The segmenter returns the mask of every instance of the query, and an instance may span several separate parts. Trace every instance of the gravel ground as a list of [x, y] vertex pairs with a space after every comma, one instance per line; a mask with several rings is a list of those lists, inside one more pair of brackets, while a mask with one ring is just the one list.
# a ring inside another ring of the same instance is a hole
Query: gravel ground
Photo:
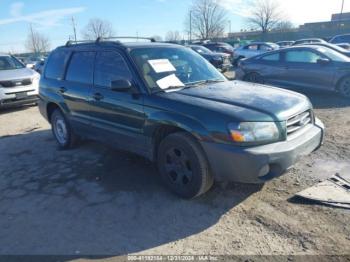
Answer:
[[293, 200], [294, 194], [338, 172], [345, 172], [350, 164], [350, 101], [328, 93], [309, 93], [317, 114], [327, 126], [327, 134], [325, 144], [320, 150], [305, 158], [285, 175], [262, 186], [238, 184], [218, 184], [205, 196], [192, 201], [180, 200], [164, 189], [153, 165], [140, 157], [116, 151], [92, 142], [84, 142], [78, 148], [68, 151], [58, 151], [48, 125], [34, 106], [2, 111], [0, 117], [0, 254], [23, 255], [75, 255], [83, 257], [87, 255], [103, 255], [109, 258], [117, 255], [142, 254], [201, 255], [205, 254], [224, 255], [350, 255], [350, 211]]

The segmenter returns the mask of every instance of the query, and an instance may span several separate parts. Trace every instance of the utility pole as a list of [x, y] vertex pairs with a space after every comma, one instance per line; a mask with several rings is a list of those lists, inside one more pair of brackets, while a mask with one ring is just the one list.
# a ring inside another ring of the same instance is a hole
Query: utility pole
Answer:
[[189, 38], [191, 44], [192, 40], [192, 9], [190, 12], [190, 38], [189, 36], [190, 40]]
[[33, 26], [32, 28], [32, 23], [30, 23], [30, 27], [31, 39], [33, 50], [36, 55], [37, 55], [38, 51], [37, 49], [36, 40], [34, 35]]
[[232, 24], [231, 25], [231, 20], [228, 20], [229, 28], [228, 39], [230, 36], [231, 31], [232, 32], [231, 28]]
[[73, 16], [72, 17], [71, 19], [72, 23], [74, 35], [74, 39], [76, 43], [77, 41], [76, 26], [75, 20]]
[[342, 0], [341, 11], [339, 17], [338, 29], [340, 34], [342, 30], [341, 31], [342, 24], [342, 20], [344, 8], [344, 4], [345, 0]]

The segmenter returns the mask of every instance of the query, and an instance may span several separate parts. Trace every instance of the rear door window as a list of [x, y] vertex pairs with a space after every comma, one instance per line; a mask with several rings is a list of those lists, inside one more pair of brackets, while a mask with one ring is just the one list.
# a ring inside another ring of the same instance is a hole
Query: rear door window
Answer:
[[94, 74], [95, 81], [95, 85], [108, 88], [111, 86], [111, 82], [116, 80], [125, 79], [131, 81], [132, 79], [132, 75], [125, 61], [121, 55], [115, 52], [107, 51], [109, 52], [101, 52], [97, 54], [95, 66], [95, 76]]
[[47, 63], [45, 73], [45, 77], [51, 79], [56, 79], [58, 80], [63, 78], [64, 73], [66, 64], [69, 58], [69, 52], [65, 50], [55, 50], [50, 56]]
[[66, 77], [66, 80], [69, 81], [86, 84], [93, 84], [93, 71], [95, 55], [95, 52], [75, 52], [72, 56], [68, 69]]

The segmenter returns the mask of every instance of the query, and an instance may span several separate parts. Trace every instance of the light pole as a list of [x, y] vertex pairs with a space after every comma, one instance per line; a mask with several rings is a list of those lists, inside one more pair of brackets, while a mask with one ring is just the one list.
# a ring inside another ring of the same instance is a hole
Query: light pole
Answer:
[[76, 29], [76, 25], [74, 17], [72, 15], [71, 21], [72, 19], [72, 24], [74, 35], [74, 39], [76, 43], [77, 41], [77, 36]]
[[229, 29], [228, 36], [229, 39], [230, 35], [230, 34], [232, 30], [231, 31], [231, 27], [232, 23], [231, 25], [231, 20], [228, 20]]
[[192, 40], [192, 9], [190, 12], [190, 32], [189, 41], [191, 44]]
[[345, 0], [342, 0], [341, 10], [339, 18], [339, 31], [341, 31], [342, 23], [342, 19], [344, 8], [344, 4]]

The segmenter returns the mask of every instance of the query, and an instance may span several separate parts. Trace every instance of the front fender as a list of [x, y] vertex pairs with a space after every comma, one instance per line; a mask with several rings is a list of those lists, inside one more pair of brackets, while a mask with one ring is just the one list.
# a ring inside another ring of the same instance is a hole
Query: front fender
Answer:
[[199, 140], [204, 141], [212, 141], [212, 140], [208, 131], [198, 120], [192, 118], [178, 113], [172, 112], [160, 111], [150, 113], [147, 119], [145, 125], [145, 135], [151, 137], [152, 137], [154, 133], [159, 127], [164, 126], [171, 126], [182, 129], [190, 133]]

